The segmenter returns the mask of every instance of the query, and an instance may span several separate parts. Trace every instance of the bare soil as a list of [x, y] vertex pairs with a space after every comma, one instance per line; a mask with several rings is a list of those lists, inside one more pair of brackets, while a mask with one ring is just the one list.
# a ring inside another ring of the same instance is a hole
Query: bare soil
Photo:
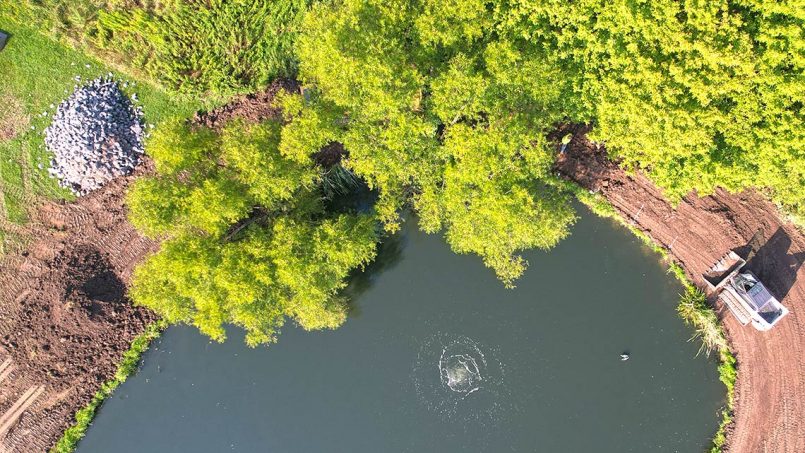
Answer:
[[299, 85], [297, 81], [286, 79], [277, 79], [265, 90], [261, 92], [238, 97], [225, 105], [208, 112], [199, 112], [192, 118], [192, 123], [215, 129], [221, 129], [229, 120], [240, 119], [248, 123], [256, 123], [271, 118], [277, 118], [281, 116], [282, 112], [280, 107], [274, 103], [274, 98], [281, 89], [290, 92], [299, 92]]
[[146, 309], [133, 307], [125, 296], [125, 286], [137, 262], [156, 249], [157, 243], [141, 237], [125, 220], [124, 194], [134, 176], [120, 178], [74, 203], [50, 203], [43, 206], [33, 220], [29, 233], [32, 239], [26, 252], [6, 256], [0, 264], [0, 363], [6, 364], [0, 376], [0, 451], [45, 452], [72, 423], [75, 412], [87, 404], [103, 382], [111, 378], [130, 343], [156, 317]]
[[[153, 164], [146, 160], [133, 175], [116, 178], [100, 189], [80, 198], [74, 203], [48, 203], [34, 210], [32, 223], [18, 232], [29, 240], [23, 252], [6, 255], [0, 262], [0, 452], [43, 452], [52, 447], [66, 429], [73, 424], [75, 413], [89, 402], [102, 383], [112, 378], [131, 342], [156, 316], [147, 309], [133, 306], [126, 295], [126, 288], [136, 265], [159, 248], [159, 243], [143, 237], [127, 222], [125, 200], [127, 189], [136, 178], [153, 171]], [[298, 84], [290, 81], [274, 82], [265, 92], [237, 98], [223, 107], [196, 115], [192, 122], [218, 129], [231, 119], [238, 118], [250, 123], [276, 117], [281, 113], [272, 101], [279, 89], [298, 90]]]
[[572, 131], [576, 133], [565, 153], [561, 154], [556, 169], [564, 176], [590, 190], [599, 192], [616, 208], [622, 217], [669, 251], [671, 255], [700, 287], [705, 287], [701, 275], [720, 257], [731, 249], [746, 258], [753, 249], [747, 265], [792, 312], [769, 332], [760, 332], [749, 326], [741, 326], [720, 302], [716, 307], [724, 325], [739, 366], [735, 420], [728, 433], [728, 451], [738, 453], [805, 452], [805, 270], [801, 267], [805, 259], [805, 236], [793, 225], [785, 221], [773, 204], [756, 191], [750, 190], [735, 194], [720, 190], [709, 196], [688, 195], [675, 209], [666, 201], [661, 191], [641, 173], [627, 173], [606, 157], [605, 150], [589, 142], [583, 134], [584, 127], [571, 127], [557, 135]]

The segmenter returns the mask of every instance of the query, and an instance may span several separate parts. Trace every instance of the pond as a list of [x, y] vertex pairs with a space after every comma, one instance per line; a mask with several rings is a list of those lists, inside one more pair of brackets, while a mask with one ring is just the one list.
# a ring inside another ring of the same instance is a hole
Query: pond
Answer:
[[626, 230], [583, 209], [571, 236], [551, 251], [526, 253], [530, 266], [515, 290], [506, 290], [476, 257], [454, 255], [441, 237], [419, 233], [410, 221], [397, 238], [384, 246], [377, 264], [356, 279], [351, 288], [354, 308], [346, 324], [336, 331], [305, 332], [288, 324], [276, 345], [251, 350], [244, 345], [241, 332], [231, 329], [226, 344], [211, 343], [191, 327], [171, 327], [145, 356], [141, 371], [120, 387], [102, 408], [78, 451], [82, 453], [103, 452], [456, 452], [703, 452], [718, 425], [717, 414], [725, 395], [713, 360], [697, 355], [698, 343], [688, 341], [692, 334], [674, 312], [682, 288], [666, 271], [657, 258]]

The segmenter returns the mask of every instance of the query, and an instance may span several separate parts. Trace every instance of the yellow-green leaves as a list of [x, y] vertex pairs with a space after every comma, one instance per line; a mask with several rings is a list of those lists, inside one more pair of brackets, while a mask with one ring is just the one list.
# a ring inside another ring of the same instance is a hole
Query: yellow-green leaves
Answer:
[[235, 179], [244, 186], [257, 204], [264, 208], [273, 209], [277, 204], [290, 200], [296, 191], [303, 187], [311, 188], [318, 174], [311, 164], [309, 158], [279, 154], [278, 150], [280, 135], [280, 124], [273, 121], [252, 125], [248, 125], [238, 121], [228, 124], [221, 135], [221, 158], [224, 164], [233, 170]]
[[[609, 151], [628, 166], [643, 168], [673, 201], [695, 190], [702, 196], [720, 187], [735, 191], [750, 187], [767, 188], [775, 201], [797, 214], [805, 214], [805, 151], [805, 124], [803, 112], [805, 90], [805, 19], [793, 2], [732, 1], [690, 2], [663, 0], [644, 2], [583, 0], [571, 3], [555, 0], [515, 3], [508, 24], [512, 31], [526, 30], [525, 36], [540, 43], [550, 64], [577, 87], [572, 101], [587, 106], [595, 126], [595, 138], [606, 143]], [[570, 115], [577, 120], [586, 119], [581, 115]]]
[[432, 96], [431, 103], [433, 112], [443, 124], [454, 124], [460, 120], [477, 120], [486, 110], [485, 97], [490, 84], [489, 78], [475, 68], [475, 61], [463, 54], [459, 53], [452, 58], [446, 71], [432, 81]]
[[215, 340], [222, 341], [225, 337], [224, 324], [234, 324], [246, 330], [246, 341], [251, 346], [274, 342], [287, 316], [307, 330], [339, 327], [346, 318], [346, 305], [338, 294], [351, 270], [366, 264], [374, 257], [376, 240], [374, 220], [368, 216], [343, 215], [321, 221], [304, 218], [283, 217], [264, 227], [249, 229], [240, 241], [221, 243], [216, 238], [191, 235], [178, 236], [164, 243], [160, 252], [153, 256], [137, 269], [131, 291], [134, 301], [154, 310], [169, 321], [191, 323]]
[[[550, 248], [568, 234], [568, 228], [575, 218], [566, 198], [539, 184], [539, 176], [551, 157], [542, 146], [536, 146], [517, 134], [494, 128], [484, 130], [457, 124], [449, 130], [444, 145], [452, 157], [445, 171], [443, 189], [438, 200], [445, 218], [447, 241], [457, 253], [474, 253], [480, 255], [488, 267], [492, 268], [507, 286], [512, 286], [525, 269], [526, 263], [516, 252], [534, 248]], [[530, 163], [526, 155], [535, 156]]]
[[347, 153], [341, 163], [379, 193], [374, 212], [389, 233], [398, 230], [401, 210], [412, 205], [425, 232], [437, 233], [444, 228], [450, 245], [459, 253], [476, 253], [511, 287], [526, 265], [515, 253], [533, 247], [550, 247], [565, 235], [573, 216], [566, 200], [539, 182], [551, 177], [547, 171], [553, 161], [543, 136], [568, 114], [562, 111], [579, 105], [571, 99], [576, 81], [562, 76], [562, 71], [545, 58], [542, 46], [521, 40], [519, 33], [510, 35], [504, 26], [507, 10], [496, 2], [439, 0], [406, 1], [398, 0], [349, 0], [315, 6], [306, 18], [299, 43], [302, 78], [309, 88], [309, 100], [295, 99], [287, 101], [292, 119], [279, 146], [285, 154], [309, 154], [333, 140], [342, 143]]
[[415, 25], [423, 45], [432, 45], [451, 46], [456, 45], [465, 46], [489, 33], [493, 24], [493, 2], [485, 0], [424, 0], [422, 4], [422, 11], [415, 20]]
[[166, 236], [161, 249], [136, 270], [131, 291], [133, 301], [152, 309], [169, 321], [192, 324], [215, 340], [223, 340], [226, 334], [224, 325], [233, 324], [245, 329], [247, 343], [252, 346], [273, 342], [287, 317], [307, 329], [335, 328], [345, 320], [345, 304], [338, 294], [351, 270], [366, 264], [374, 257], [376, 241], [375, 220], [370, 215], [347, 214], [336, 215], [324, 211], [318, 186], [320, 171], [309, 155], [279, 152], [280, 124], [271, 120], [260, 124], [230, 123], [220, 133], [202, 128], [189, 128], [181, 122], [172, 122], [157, 129], [146, 151], [154, 152], [159, 174], [138, 180], [129, 195], [130, 219], [142, 232], [151, 236]]
[[193, 131], [184, 119], [175, 118], [167, 120], [148, 141], [148, 154], [153, 159], [158, 173], [166, 175], [174, 175], [205, 159], [206, 155], [216, 152], [216, 137], [212, 131], [205, 129]]

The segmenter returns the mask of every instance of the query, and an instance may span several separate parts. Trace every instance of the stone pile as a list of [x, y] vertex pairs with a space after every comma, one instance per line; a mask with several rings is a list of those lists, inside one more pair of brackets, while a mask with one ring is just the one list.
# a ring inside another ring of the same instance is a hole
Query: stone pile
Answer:
[[130, 100], [120, 89], [117, 82], [109, 78], [98, 78], [80, 87], [57, 107], [50, 126], [45, 129], [45, 144], [53, 156], [49, 173], [60, 180], [60, 185], [69, 189], [77, 195], [83, 195], [102, 186], [114, 177], [131, 173], [139, 162], [143, 151], [144, 130], [141, 109], [134, 106]]

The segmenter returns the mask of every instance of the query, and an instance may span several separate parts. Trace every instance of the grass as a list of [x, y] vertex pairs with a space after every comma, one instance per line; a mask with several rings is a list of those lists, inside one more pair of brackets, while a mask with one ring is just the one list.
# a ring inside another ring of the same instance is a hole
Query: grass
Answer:
[[194, 0], [143, 0], [137, 1], [101, 0], [9, 0], [4, 8], [5, 15], [86, 53], [97, 57], [114, 67], [142, 80], [148, 80], [171, 90], [201, 94], [207, 99], [222, 101], [234, 94], [253, 92], [267, 86], [276, 76], [291, 77], [296, 73], [297, 61], [293, 46], [302, 19], [312, 0], [278, 0], [258, 2], [219, 0], [198, 1]]
[[49, 153], [44, 147], [43, 130], [49, 124], [54, 108], [74, 90], [77, 75], [84, 81], [112, 72], [118, 80], [129, 82], [128, 94], [136, 93], [147, 123], [155, 124], [170, 116], [189, 116], [201, 107], [201, 103], [186, 97], [182, 98], [172, 97], [152, 85], [130, 80], [96, 60], [42, 35], [27, 26], [16, 23], [0, 12], [0, 29], [12, 35], [4, 50], [0, 51], [0, 73], [3, 96], [13, 96], [19, 107], [17, 114], [29, 118], [30, 124], [12, 138], [0, 141], [0, 256], [4, 252], [14, 234], [8, 227], [8, 223], [24, 225], [29, 217], [29, 210], [44, 199], [71, 199], [72, 195], [48, 176]]
[[677, 309], [678, 313], [686, 323], [694, 327], [695, 333], [692, 339], [700, 338], [702, 342], [700, 351], [705, 351], [708, 355], [713, 351], [717, 351], [719, 355], [719, 364], [718, 369], [720, 381], [727, 387], [727, 395], [725, 407], [721, 410], [721, 419], [719, 427], [712, 441], [711, 453], [722, 453], [726, 438], [726, 430], [733, 420], [734, 403], [735, 397], [734, 389], [737, 378], [737, 361], [731, 352], [723, 330], [714, 311], [707, 303], [705, 294], [689, 283]]
[[595, 214], [601, 217], [612, 219], [628, 229], [653, 251], [661, 256], [664, 262], [668, 264], [668, 272], [679, 280], [685, 288], [677, 308], [678, 314], [686, 323], [694, 328], [694, 334], [690, 340], [700, 339], [702, 343], [699, 353], [704, 352], [708, 355], [714, 351], [718, 353], [718, 367], [719, 379], [727, 389], [726, 402], [721, 412], [720, 424], [713, 438], [710, 453], [722, 453], [726, 440], [726, 430], [733, 421], [735, 397], [735, 385], [737, 378], [737, 362], [729, 347], [728, 342], [714, 310], [707, 302], [705, 294], [694, 285], [683, 268], [671, 259], [667, 250], [655, 243], [651, 237], [626, 220], [601, 194], [591, 192], [572, 182], [558, 179], [551, 183], [572, 194]]
[[160, 336], [162, 332], [168, 325], [166, 321], [160, 320], [146, 327], [145, 331], [133, 340], [129, 349], [124, 355], [113, 378], [103, 384], [93, 397], [89, 404], [76, 413], [74, 424], [64, 432], [62, 436], [51, 450], [51, 453], [70, 453], [74, 451], [79, 441], [83, 438], [97, 411], [106, 399], [112, 395], [116, 388], [137, 370], [142, 355], [148, 348], [151, 342]]

